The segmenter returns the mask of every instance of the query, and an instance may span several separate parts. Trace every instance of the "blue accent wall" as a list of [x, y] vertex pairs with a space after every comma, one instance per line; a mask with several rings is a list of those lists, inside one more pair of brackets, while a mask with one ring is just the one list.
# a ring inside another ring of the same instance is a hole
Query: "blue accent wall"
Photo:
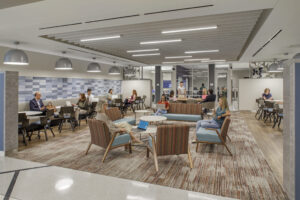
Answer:
[[4, 107], [5, 91], [5, 77], [4, 73], [0, 73], [0, 151], [4, 151]]
[[26, 102], [30, 101], [33, 97], [33, 95], [36, 91], [40, 91], [42, 94], [42, 100], [51, 100], [71, 98], [77, 98], [80, 93], [86, 93], [87, 89], [91, 88], [93, 92], [92, 93], [96, 96], [101, 96], [107, 94], [108, 90], [112, 88], [114, 90], [114, 94], [121, 94], [121, 80], [91, 79], [69, 78], [40, 77], [31, 77], [19, 76], [19, 103]]
[[295, 70], [295, 199], [300, 199], [300, 189], [299, 191], [300, 185], [300, 63], [296, 63]]

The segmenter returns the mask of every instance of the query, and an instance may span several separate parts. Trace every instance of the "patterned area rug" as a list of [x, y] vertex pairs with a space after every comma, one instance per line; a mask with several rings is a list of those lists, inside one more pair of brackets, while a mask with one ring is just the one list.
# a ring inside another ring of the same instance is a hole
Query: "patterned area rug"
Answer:
[[[94, 145], [87, 156], [83, 155], [85, 151], [90, 139], [88, 128], [64, 137], [51, 140], [45, 142], [11, 155], [13, 157], [68, 168], [122, 178], [188, 190], [241, 199], [288, 199], [280, 184], [275, 177], [245, 122], [238, 113], [232, 113], [232, 121], [229, 132], [232, 141], [227, 143], [233, 154], [232, 158], [223, 146], [219, 145], [211, 145], [201, 144], [198, 152], [195, 152], [196, 145], [191, 143], [191, 148], [194, 165], [194, 169], [189, 169], [187, 155], [159, 157], [158, 162], [159, 168], [159, 172], [156, 174], [152, 154], [147, 160], [146, 155], [146, 149], [143, 147], [134, 147], [131, 155], [122, 148], [113, 150], [109, 153], [105, 163], [100, 163], [105, 150]], [[190, 141], [194, 140], [195, 136], [195, 128], [190, 128]]]

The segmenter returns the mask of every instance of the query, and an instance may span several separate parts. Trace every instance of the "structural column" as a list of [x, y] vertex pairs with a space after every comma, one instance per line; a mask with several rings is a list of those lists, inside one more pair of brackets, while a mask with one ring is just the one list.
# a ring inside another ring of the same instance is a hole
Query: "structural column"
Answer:
[[162, 73], [161, 66], [155, 66], [155, 102], [156, 104], [159, 100], [160, 102], [160, 98], [162, 93]]
[[215, 90], [215, 64], [209, 64], [209, 86], [208, 88], [211, 89]]
[[300, 190], [295, 188], [300, 188], [300, 124], [300, 85], [300, 60], [293, 60], [293, 62], [289, 61], [284, 71], [284, 105], [283, 140], [283, 185], [288, 195], [290, 200], [300, 199]]
[[4, 153], [4, 148], [5, 144], [4, 140], [5, 126], [4, 127], [5, 121], [5, 112], [4, 114], [5, 108], [5, 76], [3, 72], [0, 72], [0, 156], [2, 155], [3, 157]]
[[[7, 71], [0, 74], [1, 87], [0, 88], [1, 96], [0, 105], [0, 124], [2, 125], [0, 129], [0, 141], [3, 145], [2, 149], [6, 152], [12, 151], [18, 149], [18, 76], [18, 72], [11, 72]], [[4, 103], [4, 109], [1, 107]], [[2, 138], [1, 135], [1, 130], [2, 132]]]

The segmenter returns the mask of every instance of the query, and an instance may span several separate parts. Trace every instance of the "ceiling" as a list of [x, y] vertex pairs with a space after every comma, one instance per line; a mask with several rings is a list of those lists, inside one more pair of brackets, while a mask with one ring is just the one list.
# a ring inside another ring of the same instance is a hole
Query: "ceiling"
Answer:
[[[251, 11], [225, 14], [186, 18], [181, 19], [152, 22], [103, 28], [85, 30], [47, 35], [43, 37], [77, 46], [81, 46], [85, 48], [89, 48], [94, 50], [146, 64], [160, 64], [165, 61], [183, 61], [183, 59], [171, 59], [166, 60], [164, 56], [185, 56], [184, 51], [205, 50], [217, 49], [221, 51], [217, 53], [194, 54], [192, 58], [209, 58], [215, 60], [225, 59], [231, 61], [236, 61], [259, 18], [263, 10]], [[161, 34], [161, 30], [178, 29], [210, 26], [217, 25], [218, 29], [214, 30], [194, 31], [190, 32], [166, 34]], [[143, 53], [127, 53], [126, 50], [149, 49], [158, 48], [160, 55], [158, 56], [132, 57], [133, 54], [145, 54]], [[144, 41], [163, 40], [181, 38], [183, 42], [165, 44], [145, 45], [140, 45], [139, 42]], [[113, 35], [121, 35], [122, 38], [98, 41], [82, 42], [80, 40], [86, 38], [93, 38]]]
[[22, 5], [36, 2], [40, 1], [42, 0], [1, 0], [0, 3], [0, 9], [8, 8]]
[[[110, 29], [121, 30], [120, 27], [137, 27], [143, 23], [157, 24], [159, 30], [159, 24], [170, 20], [175, 21], [183, 21], [188, 18], [213, 18], [219, 15], [223, 16], [234, 14], [252, 13], [261, 10], [272, 9], [272, 11], [253, 38], [242, 52], [244, 52], [239, 61], [259, 60], [270, 59], [275, 57], [284, 58], [290, 58], [295, 53], [300, 51], [300, 26], [297, 26], [300, 13], [297, 9], [300, 5], [300, 0], [228, 0], [224, 1], [216, 0], [150, 0], [132, 0], [128, 1], [120, 0], [64, 0], [63, 4], [61, 0], [44, 0], [12, 7], [4, 6], [0, 10], [0, 46], [14, 48], [13, 41], [21, 41], [19, 48], [29, 51], [61, 56], [61, 51], [67, 51], [67, 56], [81, 60], [92, 61], [92, 57], [97, 57], [97, 62], [111, 65], [115, 60], [119, 66], [131, 64], [132, 65], [140, 65], [145, 61], [142, 59], [135, 61], [124, 52], [122, 56], [123, 49], [113, 49], [109, 47], [99, 50], [107, 53], [103, 53], [94, 50], [78, 47], [68, 44], [45, 39], [40, 37], [42, 35], [52, 35], [100, 29]], [[209, 33], [213, 35], [219, 35], [220, 39], [217, 43], [223, 42], [226, 46], [226, 52], [220, 48], [222, 57], [235, 60], [238, 56], [237, 51], [241, 51], [241, 46], [245, 46], [245, 40], [240, 43], [242, 40], [238, 35], [231, 45], [225, 42], [232, 36], [226, 35], [231, 31], [218, 33], [223, 30], [221, 25], [220, 29], [215, 32], [204, 32], [200, 33], [209, 37]], [[284, 31], [255, 57], [251, 57], [260, 47], [280, 29]], [[243, 21], [238, 18], [233, 18], [231, 26], [235, 23], [242, 25]], [[249, 36], [249, 31], [246, 26], [247, 31], [243, 32], [242, 37]], [[123, 16], [131, 16], [138, 15], [135, 17], [117, 18]], [[182, 53], [175, 49], [172, 54]], [[177, 10], [170, 12], [159, 12], [165, 10]], [[0, 3], [1, 6], [5, 2], [14, 2], [5, 0]], [[194, 37], [204, 38], [204, 36], [198, 36], [190, 35]], [[206, 5], [214, 5], [209, 7], [200, 7]], [[54, 27], [49, 29], [40, 29], [46, 27]], [[94, 23], [85, 23], [90, 21], [97, 21]], [[162, 54], [166, 54], [167, 50], [163, 50]], [[145, 13], [154, 13], [146, 16]], [[133, 45], [128, 38], [127, 42]], [[221, 40], [224, 33], [224, 41]], [[148, 60], [147, 63], [155, 62]], [[102, 19], [113, 19], [114, 20], [104, 20]], [[248, 23], [248, 17], [245, 22]], [[20, 3], [25, 1], [19, 0]], [[126, 32], [131, 30], [123, 30]], [[230, 49], [232, 45], [232, 53]], [[288, 53], [287, 57], [284, 53]]]

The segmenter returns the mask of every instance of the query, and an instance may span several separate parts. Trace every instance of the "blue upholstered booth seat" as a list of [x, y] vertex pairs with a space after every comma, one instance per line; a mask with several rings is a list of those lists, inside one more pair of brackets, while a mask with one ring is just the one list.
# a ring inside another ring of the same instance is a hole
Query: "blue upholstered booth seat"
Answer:
[[[211, 130], [207, 130], [204, 128], [199, 128], [196, 133], [197, 139], [198, 141], [215, 142], [221, 143], [221, 140], [219, 138], [217, 133], [215, 132], [217, 131]], [[218, 129], [219, 133], [221, 133], [220, 130], [221, 129]]]
[[132, 125], [135, 125], [136, 121], [134, 118], [123, 118], [118, 120], [112, 121], [115, 123], [127, 122], [128, 123]]
[[185, 114], [184, 114], [166, 113], [168, 114], [165, 114], [161, 115], [167, 117], [168, 120], [186, 121], [191, 121], [196, 122], [202, 119], [203, 118], [199, 115]]
[[123, 135], [119, 135], [116, 137], [115, 138], [112, 144], [112, 146], [116, 146], [124, 144], [129, 143], [129, 142], [131, 139], [130, 135], [128, 134], [121, 134]]
[[268, 112], [273, 112], [273, 108], [268, 108]]
[[279, 113], [278, 115], [279, 117], [283, 117], [283, 113]]

